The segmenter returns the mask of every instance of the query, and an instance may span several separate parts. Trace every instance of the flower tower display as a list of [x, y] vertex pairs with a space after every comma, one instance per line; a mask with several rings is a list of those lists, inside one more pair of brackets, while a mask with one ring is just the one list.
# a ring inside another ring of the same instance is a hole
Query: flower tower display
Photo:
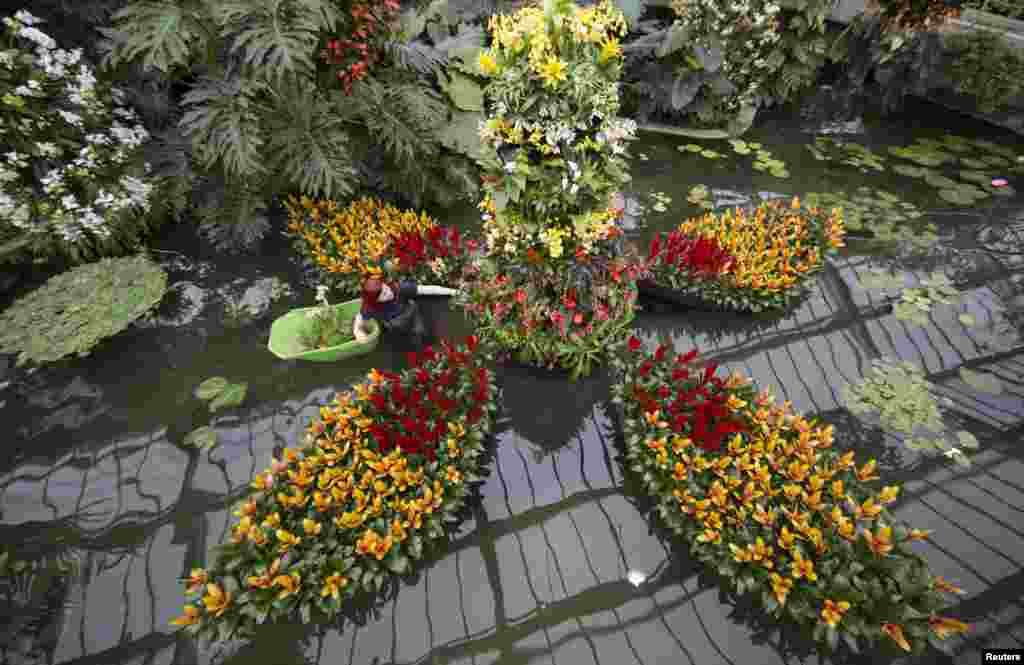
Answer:
[[529, 6], [512, 15], [491, 18], [492, 47], [480, 53], [479, 67], [491, 80], [486, 90], [491, 111], [481, 130], [484, 199], [480, 204], [486, 248], [466, 279], [462, 303], [483, 338], [527, 362], [570, 370], [573, 378], [588, 374], [611, 348], [624, 341], [634, 311], [636, 270], [621, 257], [622, 211], [609, 203], [628, 179], [625, 142], [634, 136], [636, 123], [619, 117], [618, 83], [623, 63], [619, 39], [627, 31], [624, 16], [608, 2], [582, 9], [567, 0], [547, 0], [543, 7]]

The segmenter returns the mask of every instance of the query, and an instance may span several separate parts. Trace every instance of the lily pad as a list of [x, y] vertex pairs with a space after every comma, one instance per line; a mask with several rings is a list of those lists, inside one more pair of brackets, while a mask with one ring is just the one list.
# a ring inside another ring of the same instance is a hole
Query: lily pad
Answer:
[[695, 144], [690, 143], [680, 147], [680, 149], [693, 153], [701, 153], [704, 149], [702, 146]]
[[908, 177], [919, 178], [924, 177], [926, 170], [923, 168], [914, 166], [907, 164], [897, 164], [892, 167], [894, 172]]
[[971, 182], [983, 185], [990, 183], [991, 177], [985, 172], [977, 170], [961, 170], [959, 174], [960, 179], [969, 182]]
[[229, 383], [224, 377], [212, 377], [202, 382], [195, 390], [195, 395], [198, 399], [206, 401], [212, 399], [222, 392], [228, 387]]
[[700, 152], [700, 156], [710, 159], [718, 159], [722, 157], [721, 154], [713, 150], [705, 149]]
[[937, 188], [944, 189], [957, 188], [960, 183], [943, 175], [935, 173], [930, 173], [923, 178], [925, 182], [930, 185]]
[[986, 162], [976, 158], [967, 158], [965, 157], [960, 160], [963, 166], [969, 169], [985, 169], [989, 166]]
[[244, 383], [233, 384], [229, 385], [219, 394], [211, 402], [209, 406], [210, 411], [214, 412], [222, 408], [227, 408], [240, 405], [246, 396], [248, 384]]
[[976, 199], [973, 195], [959, 188], [952, 188], [939, 191], [939, 197], [948, 202], [958, 205], [964, 205], [964, 206], [973, 204]]
[[768, 173], [772, 176], [781, 179], [786, 179], [790, 177], [790, 173], [784, 169], [773, 169]]
[[1000, 394], [1003, 390], [1003, 385], [1001, 380], [993, 374], [982, 372], [978, 372], [962, 367], [959, 371], [959, 376], [966, 384], [979, 391], [994, 394]]
[[216, 431], [208, 426], [203, 426], [186, 435], [182, 442], [182, 445], [204, 449], [211, 449], [217, 445], [218, 441], [218, 435]]
[[961, 430], [956, 433], [959, 442], [962, 447], [972, 450], [978, 449], [980, 444], [977, 438], [971, 433], [965, 430]]

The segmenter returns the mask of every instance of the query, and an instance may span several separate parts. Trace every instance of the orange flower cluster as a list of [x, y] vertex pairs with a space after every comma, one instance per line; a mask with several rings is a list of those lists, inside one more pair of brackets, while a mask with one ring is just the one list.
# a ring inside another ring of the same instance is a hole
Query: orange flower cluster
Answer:
[[[928, 532], [896, 526], [885, 507], [896, 500], [901, 489], [893, 484], [872, 492], [865, 484], [879, 479], [875, 459], [858, 466], [851, 451], [840, 455], [832, 451], [833, 427], [820, 425], [790, 412], [790, 402], [774, 406], [767, 390], [755, 396], [747, 381], [736, 374], [725, 381], [710, 376], [710, 381], [732, 393], [727, 400], [712, 392], [705, 396], [745, 423], [722, 450], [707, 449], [692, 428], [674, 432], [660, 413], [683, 415], [679, 405], [692, 404], [701, 384], [687, 367], [695, 352], [669, 362], [662, 346], [653, 357], [634, 353], [636, 365], [615, 392], [626, 400], [626, 439], [631, 442], [627, 456], [652, 490], [660, 494], [665, 517], [676, 531], [688, 537], [698, 556], [711, 563], [727, 558], [739, 591], [763, 589], [771, 611], [786, 611], [799, 620], [809, 618], [804, 608], [810, 603], [824, 628], [837, 629], [853, 618], [861, 635], [870, 627], [901, 644], [908, 643], [902, 625], [876, 620], [860, 602], [877, 581], [879, 593], [890, 593], [874, 562], [895, 557], [926, 581], [924, 593], [959, 593], [958, 588], [928, 573], [922, 559], [903, 547], [909, 542], [927, 538]], [[940, 637], [968, 629], [963, 623], [922, 612], [932, 632]], [[799, 595], [801, 608], [790, 608], [793, 595]], [[926, 622], [923, 618], [914, 629], [918, 637]]]
[[344, 209], [339, 210], [335, 202], [327, 200], [312, 200], [305, 196], [298, 199], [290, 195], [286, 205], [289, 212], [288, 230], [296, 237], [297, 248], [311, 257], [321, 269], [341, 280], [348, 293], [357, 293], [362, 280], [369, 275], [383, 273], [383, 262], [389, 258], [393, 242], [405, 234], [425, 232], [436, 227], [434, 220], [425, 213], [417, 214], [410, 210], [402, 210], [373, 198], [360, 198]]
[[[760, 290], [771, 293], [787, 290], [798, 284], [805, 276], [821, 268], [824, 253], [844, 246], [843, 238], [845, 233], [840, 212], [836, 208], [821, 224], [821, 229], [816, 229], [806, 213], [800, 212], [800, 199], [794, 198], [788, 212], [780, 201], [772, 201], [758, 207], [752, 216], [743, 207], [719, 215], [709, 214], [686, 221], [678, 229], [684, 234], [712, 239], [735, 259], [728, 272], [731, 285], [739, 288]], [[813, 208], [808, 212], [812, 218], [822, 214], [821, 209]]]
[[[281, 600], [303, 598], [327, 612], [337, 611], [340, 597], [354, 593], [360, 580], [374, 579], [385, 567], [395, 573], [407, 569], [409, 556], [419, 558], [424, 539], [439, 535], [442, 521], [462, 504], [467, 476], [472, 479], [493, 408], [493, 376], [482, 364], [483, 353], [476, 354], [476, 338], [470, 338], [469, 348], [445, 346], [442, 353], [429, 348], [405, 375], [374, 371], [351, 392], [339, 393], [331, 405], [321, 407], [319, 417], [308, 426], [302, 450], [287, 449], [250, 483], [255, 493], [237, 507], [227, 551], [245, 561], [230, 567], [220, 559], [213, 570], [195, 569], [186, 581], [188, 593], [205, 592], [200, 604], [186, 605], [184, 615], [171, 623], [192, 627], [230, 612], [239, 615], [239, 592], [231, 593], [224, 579], [233, 576], [250, 604], [260, 601], [282, 612]], [[468, 385], [471, 394], [455, 400]], [[230, 573], [231, 569], [244, 570], [246, 574]], [[428, 432], [424, 423], [435, 423]]]

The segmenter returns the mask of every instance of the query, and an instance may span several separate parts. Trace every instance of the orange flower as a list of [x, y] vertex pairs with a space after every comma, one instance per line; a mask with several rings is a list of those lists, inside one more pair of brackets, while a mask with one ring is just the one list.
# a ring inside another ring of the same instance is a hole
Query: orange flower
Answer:
[[880, 477], [875, 472], [877, 465], [876, 459], [872, 459], [860, 468], [856, 473], [857, 478], [862, 482], [866, 482], [870, 480], [878, 479]]
[[202, 588], [209, 582], [207, 572], [201, 568], [193, 568], [187, 580], [187, 593], [196, 593], [202, 590]]
[[200, 621], [202, 614], [201, 610], [197, 607], [192, 605], [185, 605], [183, 609], [184, 615], [174, 619], [169, 623], [172, 625], [178, 625], [180, 626], [196, 624]]
[[895, 501], [900, 489], [898, 486], [885, 486], [881, 491], [878, 498], [881, 503], [885, 504], [889, 504]]
[[889, 636], [898, 645], [905, 651], [910, 652], [911, 648], [905, 637], [901, 625], [891, 623], [887, 623], [882, 625], [881, 629], [884, 634]]
[[230, 604], [233, 596], [230, 592], [225, 592], [218, 584], [209, 583], [207, 586], [207, 594], [202, 599], [208, 613], [215, 618], [219, 618], [226, 610]]
[[319, 523], [309, 518], [304, 518], [303, 523], [303, 529], [306, 535], [313, 536], [319, 535], [322, 530], [322, 525]]
[[877, 556], [886, 556], [893, 550], [892, 535], [892, 527], [884, 527], [878, 529], [877, 534], [872, 534], [871, 530], [865, 530], [863, 533], [864, 538], [870, 550]]
[[829, 626], [834, 628], [842, 619], [843, 615], [850, 609], [850, 603], [846, 601], [835, 602], [826, 598], [821, 614], [822, 620]]
[[273, 582], [273, 586], [281, 587], [282, 591], [277, 596], [278, 601], [284, 599], [291, 595], [295, 594], [299, 589], [301, 579], [299, 573], [292, 573], [289, 575], [280, 575], [275, 578]]
[[808, 559], [804, 559], [802, 553], [798, 549], [794, 551], [794, 559], [791, 563], [791, 574], [794, 579], [799, 579], [804, 578], [811, 582], [816, 581], [817, 577], [812, 561]]
[[943, 592], [962, 595], [966, 593], [963, 590], [953, 585], [941, 577], [939, 576], [933, 576], [933, 583], [934, 589]]
[[931, 531], [922, 530], [916, 529], [911, 529], [908, 535], [908, 540], [922, 540], [928, 537]]
[[773, 592], [777, 600], [780, 605], [785, 605], [786, 599], [793, 586], [793, 580], [783, 577], [777, 573], [772, 573], [771, 577]]
[[338, 573], [333, 573], [327, 578], [321, 591], [321, 596], [324, 597], [330, 596], [336, 600], [339, 600], [340, 592], [349, 582], [348, 578]]
[[933, 615], [929, 620], [929, 624], [934, 634], [940, 639], [945, 639], [948, 635], [956, 633], [966, 633], [970, 628], [970, 626], [952, 618], [935, 616]]

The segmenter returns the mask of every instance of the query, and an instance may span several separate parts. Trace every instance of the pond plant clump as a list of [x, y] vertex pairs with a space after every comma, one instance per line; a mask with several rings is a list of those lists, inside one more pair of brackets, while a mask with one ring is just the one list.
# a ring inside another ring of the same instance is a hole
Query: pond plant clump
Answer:
[[497, 390], [483, 350], [472, 336], [463, 345], [444, 344], [410, 356], [410, 367], [400, 373], [371, 371], [367, 380], [320, 409], [320, 417], [310, 423], [301, 449], [287, 449], [252, 481], [253, 494], [238, 506], [230, 542], [222, 545], [212, 567], [193, 570], [185, 582], [189, 593], [197, 597], [185, 606], [183, 615], [172, 622], [203, 640], [250, 636], [260, 624], [298, 614], [307, 623], [315, 616], [336, 617], [347, 601], [361, 592], [380, 592], [394, 575], [406, 574], [431, 542], [443, 537], [467, 498], [469, 483], [478, 481], [486, 440], [496, 417]]
[[690, 219], [671, 232], [658, 234], [651, 240], [645, 267], [650, 280], [641, 282], [641, 287], [654, 285], [709, 304], [742, 311], [760, 311], [785, 308], [806, 288], [810, 278], [821, 269], [826, 256], [844, 246], [844, 228], [840, 209], [827, 213], [819, 208], [802, 208], [797, 197], [787, 206], [778, 200], [762, 203], [752, 213], [743, 208]]
[[161, 267], [144, 255], [108, 259], [79, 266], [51, 278], [42, 286], [18, 299], [0, 314], [0, 352], [17, 353], [18, 366], [30, 361], [41, 364], [54, 361], [73, 354], [85, 356], [102, 340], [120, 332], [159, 303], [167, 290], [167, 275]]
[[618, 41], [627, 28], [623, 15], [606, 2], [585, 9], [561, 0], [491, 19], [492, 46], [479, 55], [480, 70], [491, 78], [487, 90], [493, 111], [480, 128], [485, 199], [480, 203], [486, 244], [485, 257], [474, 265], [465, 285], [462, 304], [481, 337], [530, 363], [568, 369], [574, 378], [588, 374], [611, 347], [624, 341], [633, 312], [635, 271], [622, 257], [620, 224], [623, 211], [609, 205], [614, 194], [628, 179], [625, 142], [634, 137], [636, 123], [618, 117], [622, 52]]
[[423, 283], [449, 283], [457, 279], [476, 244], [470, 240], [463, 242], [457, 228], [440, 226], [426, 213], [403, 210], [374, 198], [361, 198], [340, 210], [334, 201], [291, 196], [286, 203], [289, 213], [288, 228], [294, 239], [295, 249], [312, 260], [327, 282], [343, 295], [354, 296], [360, 293], [364, 280], [371, 275], [408, 278]]
[[673, 355], [664, 344], [652, 354], [643, 351], [640, 339], [630, 338], [628, 355], [622, 360], [623, 378], [612, 390], [622, 410], [627, 462], [656, 501], [663, 521], [686, 541], [694, 555], [726, 579], [738, 594], [752, 593], [773, 617], [785, 618], [812, 629], [815, 641], [834, 651], [841, 642], [856, 653], [883, 640], [920, 655], [930, 634], [940, 638], [970, 629], [965, 623], [938, 614], [946, 604], [943, 594], [963, 592], [929, 570], [926, 561], [911, 549], [913, 542], [927, 538], [928, 532], [899, 525], [886, 507], [896, 501], [901, 489], [893, 484], [875, 490], [870, 483], [879, 479], [874, 459], [858, 467], [853, 452], [833, 452], [833, 429], [789, 412], [789, 403], [774, 406], [767, 390], [757, 395], [749, 380], [737, 374], [725, 379], [716, 376], [717, 365], [696, 366], [697, 351]]

